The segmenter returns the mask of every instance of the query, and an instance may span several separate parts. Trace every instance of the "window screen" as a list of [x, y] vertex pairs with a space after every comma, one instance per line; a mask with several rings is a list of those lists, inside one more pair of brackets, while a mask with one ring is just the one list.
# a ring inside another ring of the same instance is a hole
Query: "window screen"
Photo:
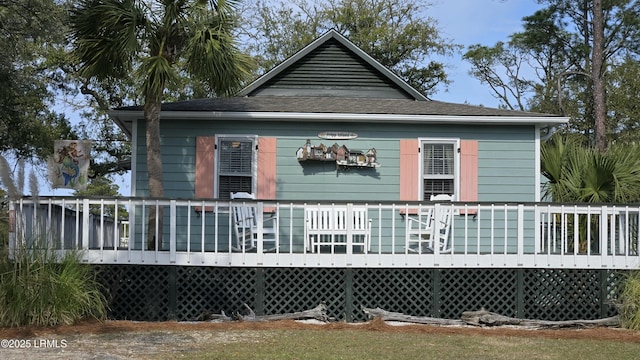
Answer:
[[222, 200], [229, 200], [231, 192], [245, 192], [252, 193], [254, 152], [255, 147], [253, 141], [248, 139], [221, 139], [219, 142], [218, 159], [219, 168], [218, 177], [218, 198]]
[[454, 195], [455, 183], [455, 148], [454, 143], [423, 143], [422, 149], [423, 165], [423, 200], [429, 200], [432, 195], [445, 194]]

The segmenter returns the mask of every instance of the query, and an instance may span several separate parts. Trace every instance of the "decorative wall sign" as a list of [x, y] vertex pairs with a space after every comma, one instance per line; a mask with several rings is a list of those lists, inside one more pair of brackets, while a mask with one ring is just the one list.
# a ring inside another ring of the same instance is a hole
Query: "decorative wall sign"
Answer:
[[335, 162], [338, 168], [360, 167], [375, 168], [381, 166], [377, 161], [377, 153], [374, 147], [365, 152], [357, 150], [350, 150], [344, 145], [339, 145], [336, 143], [330, 147], [321, 144], [317, 146], [312, 146], [309, 139], [306, 144], [297, 150], [296, 155], [298, 161], [328, 161]]
[[324, 131], [326, 132], [321, 132], [317, 135], [319, 138], [331, 140], [347, 140], [354, 139], [358, 137], [358, 134], [352, 132], [332, 131]]
[[56, 140], [54, 143], [54, 155], [48, 160], [50, 180], [53, 188], [70, 188], [78, 190], [85, 190], [88, 183], [88, 174], [90, 159], [91, 141], [71, 140]]

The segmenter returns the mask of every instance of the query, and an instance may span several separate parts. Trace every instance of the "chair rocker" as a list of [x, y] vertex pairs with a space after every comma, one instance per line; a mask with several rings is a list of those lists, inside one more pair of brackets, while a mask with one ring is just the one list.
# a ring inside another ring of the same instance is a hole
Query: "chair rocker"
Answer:
[[[277, 248], [278, 236], [278, 220], [277, 213], [269, 214], [265, 215], [253, 200], [255, 200], [255, 195], [244, 192], [238, 192], [236, 193], [231, 193], [231, 208], [233, 219], [233, 223], [235, 238], [235, 243], [231, 245], [233, 250], [242, 252], [253, 251], [258, 248], [259, 234], [262, 234], [262, 244], [263, 252], [273, 251]], [[237, 200], [251, 200], [249, 201], [235, 201]], [[260, 222], [262, 226], [259, 226]]]
[[[407, 251], [420, 254], [427, 253], [433, 253], [437, 243], [439, 253], [448, 253], [452, 251], [449, 239], [449, 233], [452, 221], [453, 210], [452, 206], [438, 203], [431, 206], [423, 207], [415, 217], [407, 215], [406, 226]], [[452, 197], [448, 195], [436, 195], [431, 197], [431, 201], [452, 201]]]

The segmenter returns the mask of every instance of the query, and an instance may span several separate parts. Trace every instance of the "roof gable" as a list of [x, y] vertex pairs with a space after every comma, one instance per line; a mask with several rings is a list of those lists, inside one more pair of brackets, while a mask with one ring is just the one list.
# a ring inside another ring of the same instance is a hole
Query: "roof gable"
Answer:
[[335, 30], [331, 30], [255, 81], [240, 92], [238, 96], [306, 96], [370, 98], [427, 100], [424, 96], [410, 86], [396, 75], [349, 41]]

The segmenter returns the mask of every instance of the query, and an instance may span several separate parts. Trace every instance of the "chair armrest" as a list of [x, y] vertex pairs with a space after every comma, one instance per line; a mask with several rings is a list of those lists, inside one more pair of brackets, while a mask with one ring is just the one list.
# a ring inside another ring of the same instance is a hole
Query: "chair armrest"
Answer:
[[407, 217], [407, 222], [414, 222], [418, 224], [427, 225], [427, 226], [430, 225], [430, 224], [433, 219], [429, 216], [426, 215], [421, 218], [415, 217]]

